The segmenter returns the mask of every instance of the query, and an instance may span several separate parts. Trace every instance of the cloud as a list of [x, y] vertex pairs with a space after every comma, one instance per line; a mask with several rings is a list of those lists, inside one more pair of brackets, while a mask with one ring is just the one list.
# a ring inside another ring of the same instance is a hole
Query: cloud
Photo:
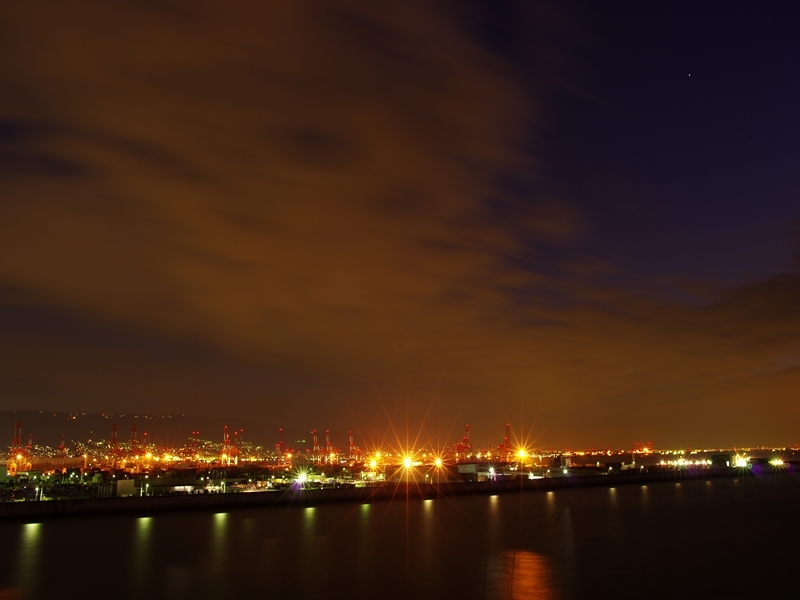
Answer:
[[[405, 381], [432, 391], [441, 383], [449, 414], [473, 414], [502, 421], [497, 411], [541, 413], [560, 440], [590, 434], [599, 415], [621, 420], [615, 434], [650, 418], [632, 409], [645, 398], [656, 407], [669, 406], [681, 397], [701, 398], [731, 370], [785, 356], [795, 332], [792, 278], [732, 291], [725, 301], [707, 308], [675, 306], [630, 284], [621, 269], [585, 250], [592, 223], [543, 176], [536, 153], [550, 95], [563, 81], [567, 63], [556, 46], [539, 43], [525, 82], [515, 59], [481, 43], [447, 6], [292, 2], [232, 9], [211, 4], [89, 3], [83, 12], [59, 5], [40, 11], [28, 3], [7, 7], [0, 61], [0, 180], [6, 200], [0, 206], [0, 284], [15, 292], [3, 310], [59, 315], [42, 327], [29, 323], [8, 338], [27, 350], [10, 391], [40, 384], [37, 401], [75, 403], [86, 393], [98, 402], [131, 402], [138, 394], [205, 414], [219, 409], [213, 399], [229, 391], [228, 410], [268, 412], [288, 398], [335, 416], [330, 399], [365, 406], [376, 393], [401, 397]], [[536, 14], [538, 28], [561, 22], [561, 15]], [[103, 332], [78, 342], [72, 334], [84, 329]], [[73, 347], [77, 377], [64, 368]], [[42, 364], [60, 367], [37, 377]], [[762, 317], [778, 306], [783, 318]], [[35, 343], [18, 331], [35, 331]]]
[[[271, 340], [270, 331], [289, 325], [307, 343], [342, 333], [331, 328], [330, 315], [371, 315], [375, 321], [401, 318], [407, 307], [456, 293], [519, 248], [497, 219], [486, 228], [477, 219], [496, 174], [507, 161], [525, 161], [515, 147], [525, 133], [530, 101], [503, 72], [505, 63], [477, 45], [433, 11], [420, 6], [385, 12], [363, 7], [300, 5], [291, 7], [254, 7], [239, 13], [208, 8], [190, 16], [134, 5], [93, 11], [91, 19], [63, 8], [45, 14], [37, 26], [24, 28], [27, 68], [19, 69], [8, 60], [3, 71], [24, 102], [6, 102], [3, 119], [14, 138], [6, 150], [30, 177], [6, 178], [15, 200], [5, 212], [3, 275], [8, 283], [38, 290], [43, 296], [116, 319], [208, 337], [235, 350], [285, 347], [285, 339]], [[523, 233], [561, 235], [571, 218], [552, 202], [526, 214], [516, 228]], [[55, 177], [32, 177], [49, 168]]]

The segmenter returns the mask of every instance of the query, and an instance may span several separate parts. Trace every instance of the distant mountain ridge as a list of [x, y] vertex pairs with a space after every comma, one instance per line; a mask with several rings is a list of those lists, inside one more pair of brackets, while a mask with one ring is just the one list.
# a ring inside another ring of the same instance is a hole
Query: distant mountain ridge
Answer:
[[13, 439], [15, 421], [22, 421], [23, 443], [27, 443], [29, 433], [33, 434], [34, 444], [56, 447], [60, 444], [62, 435], [66, 436], [68, 446], [77, 441], [111, 439], [112, 425], [117, 424], [119, 442], [130, 441], [132, 425], [136, 424], [138, 441], [142, 441], [146, 432], [148, 441], [167, 447], [177, 447], [184, 444], [193, 431], [200, 431], [200, 438], [221, 442], [223, 438], [223, 428], [227, 425], [232, 438], [233, 432], [243, 429], [243, 440], [270, 448], [279, 440], [277, 427], [242, 419], [219, 419], [170, 414], [161, 415], [143, 414], [112, 414], [72, 413], [32, 410], [0, 410], [0, 447], [10, 445]]

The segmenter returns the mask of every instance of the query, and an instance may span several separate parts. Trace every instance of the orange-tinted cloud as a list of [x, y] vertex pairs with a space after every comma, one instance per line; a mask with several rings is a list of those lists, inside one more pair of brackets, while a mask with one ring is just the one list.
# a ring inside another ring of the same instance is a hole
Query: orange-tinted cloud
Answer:
[[[0, 59], [0, 178], [5, 199], [0, 206], [0, 284], [8, 290], [7, 314], [55, 315], [52, 327], [19, 326], [6, 337], [24, 351], [3, 369], [14, 395], [37, 382], [41, 389], [26, 396], [62, 409], [76, 402], [149, 405], [208, 414], [218, 410], [224, 393], [226, 410], [304, 420], [304, 412], [285, 409], [288, 400], [347, 424], [380, 395], [389, 405], [401, 399], [422, 413], [437, 388], [443, 420], [474, 419], [493, 425], [518, 417], [555, 444], [626, 442], [633, 433], [679, 442], [709, 435], [709, 420], [722, 415], [731, 432], [750, 435], [754, 420], [744, 415], [766, 389], [769, 410], [788, 411], [798, 319], [791, 310], [797, 284], [793, 275], [733, 291], [707, 307], [684, 306], [653, 297], [618, 276], [619, 267], [586, 251], [587, 216], [545, 182], [529, 144], [547, 118], [547, 104], [567, 65], [557, 48], [542, 41], [534, 80], [521, 83], [517, 64], [483, 46], [446, 10], [423, 3], [379, 8], [370, 4], [292, 2], [238, 8], [173, 4], [90, 4], [82, 11], [58, 5], [41, 12], [28, 3], [7, 8]], [[789, 435], [765, 418], [753, 435]], [[76, 342], [65, 321], [90, 330], [85, 341]], [[524, 193], [504, 182], [511, 176], [525, 178]], [[535, 15], [559, 24], [558, 15]], [[408, 401], [409, 386], [421, 393]]]

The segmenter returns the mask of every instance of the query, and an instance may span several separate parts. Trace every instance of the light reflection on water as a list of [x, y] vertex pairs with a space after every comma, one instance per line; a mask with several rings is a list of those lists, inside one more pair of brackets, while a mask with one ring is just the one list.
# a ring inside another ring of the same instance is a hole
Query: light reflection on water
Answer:
[[487, 546], [496, 551], [501, 545], [501, 537], [503, 528], [501, 518], [501, 501], [497, 495], [493, 495], [488, 498], [487, 524]]
[[554, 592], [551, 585], [552, 575], [551, 565], [543, 555], [528, 550], [507, 550], [496, 558], [500, 568], [494, 572], [494, 579], [488, 582], [486, 597], [491, 599], [528, 600], [550, 600], [555, 598]]
[[[539, 522], [542, 514], [529, 514], [524, 504], [515, 503], [513, 499], [492, 495], [487, 498], [486, 541], [486, 554], [482, 597], [490, 599], [514, 600], [519, 599], [544, 600], [556, 598], [552, 590], [549, 560], [544, 555], [524, 548], [507, 548], [509, 540], [503, 517], [513, 504], [515, 509], [520, 509], [523, 516]], [[526, 540], [518, 529], [514, 535], [519, 543]], [[548, 498], [548, 504], [552, 506], [552, 494]]]
[[561, 524], [559, 534], [560, 566], [563, 570], [566, 580], [571, 587], [578, 578], [577, 556], [576, 549], [576, 534], [574, 530], [571, 507], [565, 507], [562, 512]]
[[358, 523], [355, 534], [356, 560], [357, 568], [359, 573], [366, 573], [371, 565], [372, 555], [371, 538], [374, 533], [373, 528], [374, 525], [372, 504], [361, 504], [357, 513], [359, 514]]
[[419, 539], [416, 543], [421, 561], [421, 565], [427, 574], [431, 574], [431, 568], [435, 561], [436, 554], [438, 553], [438, 540], [439, 536], [435, 524], [435, 515], [436, 507], [433, 499], [425, 499], [422, 504], [422, 512], [420, 520], [421, 527], [419, 533]]
[[551, 491], [546, 492], [547, 510], [547, 515], [552, 517], [554, 513], [555, 509], [555, 492]]
[[304, 507], [302, 515], [302, 535], [300, 539], [302, 544], [304, 559], [310, 564], [314, 564], [318, 559], [319, 544], [317, 543], [318, 539], [315, 523], [316, 525], [317, 507]]
[[489, 524], [490, 531], [497, 527], [500, 509], [499, 504], [499, 497], [496, 495], [490, 495], [488, 504]]
[[42, 523], [27, 523], [22, 526], [21, 537], [19, 551], [19, 561], [17, 569], [17, 588], [25, 595], [32, 593], [36, 588], [40, 577], [39, 568], [39, 558], [41, 551]]
[[[229, 513], [215, 513], [213, 517], [213, 521], [206, 572], [206, 581], [207, 589], [216, 595], [225, 592], [225, 581], [227, 573], [229, 545]], [[187, 573], [184, 568], [173, 568], [169, 582], [172, 589], [183, 589], [189, 585], [185, 580]]]
[[136, 520], [136, 528], [132, 561], [133, 584], [138, 588], [142, 588], [142, 582], [146, 581], [149, 576], [149, 559], [151, 555], [152, 521], [152, 517], [141, 517]]

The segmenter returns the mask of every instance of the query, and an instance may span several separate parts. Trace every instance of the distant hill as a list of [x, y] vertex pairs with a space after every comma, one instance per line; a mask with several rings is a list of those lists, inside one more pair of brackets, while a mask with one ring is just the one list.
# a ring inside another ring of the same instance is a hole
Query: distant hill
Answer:
[[113, 414], [66, 413], [33, 410], [17, 410], [13, 411], [0, 411], [0, 448], [10, 445], [13, 439], [15, 420], [22, 420], [23, 442], [27, 443], [28, 435], [33, 432], [35, 444], [57, 447], [60, 443], [62, 434], [66, 436], [66, 440], [69, 445], [76, 441], [111, 439], [112, 424], [117, 424], [119, 441], [128, 441], [131, 436], [131, 426], [136, 423], [138, 439], [142, 440], [146, 431], [148, 441], [164, 446], [175, 447], [183, 445], [190, 436], [192, 431], [199, 431], [201, 438], [221, 442], [223, 438], [223, 429], [226, 424], [233, 437], [233, 431], [244, 429], [243, 440], [265, 446], [272, 446], [279, 440], [276, 427], [241, 419], [226, 420], [177, 415]]

